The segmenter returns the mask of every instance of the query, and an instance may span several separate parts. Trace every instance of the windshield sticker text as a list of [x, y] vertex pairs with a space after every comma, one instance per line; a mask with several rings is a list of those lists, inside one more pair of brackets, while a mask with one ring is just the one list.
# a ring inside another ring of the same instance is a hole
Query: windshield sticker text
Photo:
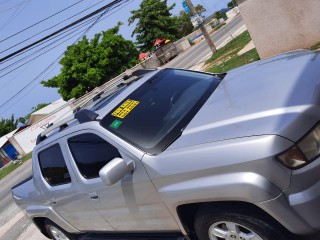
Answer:
[[139, 103], [139, 101], [132, 100], [128, 99], [111, 114], [112, 116], [117, 117], [122, 119], [126, 117]]

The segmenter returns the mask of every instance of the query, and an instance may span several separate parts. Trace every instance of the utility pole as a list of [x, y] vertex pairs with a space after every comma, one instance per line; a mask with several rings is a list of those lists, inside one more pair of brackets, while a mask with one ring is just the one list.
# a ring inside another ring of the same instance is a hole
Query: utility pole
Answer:
[[[217, 51], [217, 50], [213, 42], [204, 26], [202, 22], [199, 26], [199, 27], [203, 34], [205, 39], [206, 39], [208, 45], [213, 54]], [[193, 15], [197, 14], [197, 13], [194, 6], [193, 5], [191, 1], [192, 0], [185, 0], [185, 1], [190, 9], [191, 14]]]

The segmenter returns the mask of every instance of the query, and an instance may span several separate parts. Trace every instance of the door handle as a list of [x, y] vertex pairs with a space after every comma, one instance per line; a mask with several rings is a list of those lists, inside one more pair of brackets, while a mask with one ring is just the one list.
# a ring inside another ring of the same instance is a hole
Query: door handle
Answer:
[[50, 204], [52, 205], [56, 204], [56, 203], [55, 199], [51, 198], [53, 199], [50, 199]]
[[99, 198], [99, 197], [96, 192], [90, 192], [88, 193], [90, 198], [93, 200], [98, 200]]

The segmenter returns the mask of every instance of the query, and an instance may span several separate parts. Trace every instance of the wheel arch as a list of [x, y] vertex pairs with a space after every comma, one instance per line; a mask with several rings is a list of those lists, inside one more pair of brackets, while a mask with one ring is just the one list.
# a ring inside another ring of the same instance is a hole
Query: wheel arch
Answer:
[[45, 221], [50, 219], [43, 217], [36, 217], [32, 219], [34, 223], [38, 228], [43, 235], [50, 239], [50, 237], [45, 228]]
[[246, 211], [250, 211], [254, 212], [258, 215], [259, 214], [271, 221], [280, 226], [288, 231], [285, 227], [270, 215], [262, 209], [255, 205], [251, 203], [239, 201], [218, 201], [214, 202], [206, 202], [194, 203], [179, 205], [177, 208], [177, 213], [182, 224], [187, 234], [193, 239], [198, 239], [195, 232], [194, 223], [196, 215], [199, 209], [204, 207], [217, 208], [231, 208], [246, 209]]
[[36, 223], [36, 221], [38, 222], [36, 225], [38, 226], [40, 230], [42, 230], [41, 228], [44, 224], [44, 220], [49, 220], [56, 224], [58, 226], [65, 230], [67, 232], [76, 234], [81, 232], [66, 221], [59, 215], [50, 207], [48, 206], [36, 205], [32, 205], [27, 207], [26, 212], [30, 219], [31, 218]]
[[[34, 223], [40, 231], [44, 236], [50, 239], [52, 239], [52, 238], [48, 232], [47, 233], [46, 227], [46, 223], [52, 223], [71, 236], [75, 236], [78, 234], [74, 233], [71, 233], [65, 230], [55, 222], [48, 218], [44, 217], [34, 217], [32, 219]], [[79, 232], [78, 235], [79, 236], [80, 236]]]

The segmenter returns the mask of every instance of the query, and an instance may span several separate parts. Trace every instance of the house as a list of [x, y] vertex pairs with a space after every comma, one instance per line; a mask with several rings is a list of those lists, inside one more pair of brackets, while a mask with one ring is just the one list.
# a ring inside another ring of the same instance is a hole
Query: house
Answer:
[[67, 104], [66, 100], [65, 102], [62, 98], [37, 111], [32, 113], [30, 116], [28, 123], [28, 125], [31, 125], [39, 121], [47, 116], [56, 110], [66, 105]]
[[23, 129], [27, 127], [20, 127], [9, 133], [5, 135], [0, 138], [0, 168], [7, 164], [16, 159], [17, 155], [21, 155], [20, 154], [12, 144], [9, 140], [14, 134], [19, 132], [23, 130]]
[[47, 106], [31, 114], [28, 124], [22, 131], [17, 132], [11, 136], [9, 140], [16, 150], [18, 152], [23, 156], [31, 152], [36, 143], [36, 139], [39, 134], [43, 131], [50, 125], [64, 118], [73, 114], [73, 110], [71, 106], [72, 101], [66, 102], [60, 99]]

